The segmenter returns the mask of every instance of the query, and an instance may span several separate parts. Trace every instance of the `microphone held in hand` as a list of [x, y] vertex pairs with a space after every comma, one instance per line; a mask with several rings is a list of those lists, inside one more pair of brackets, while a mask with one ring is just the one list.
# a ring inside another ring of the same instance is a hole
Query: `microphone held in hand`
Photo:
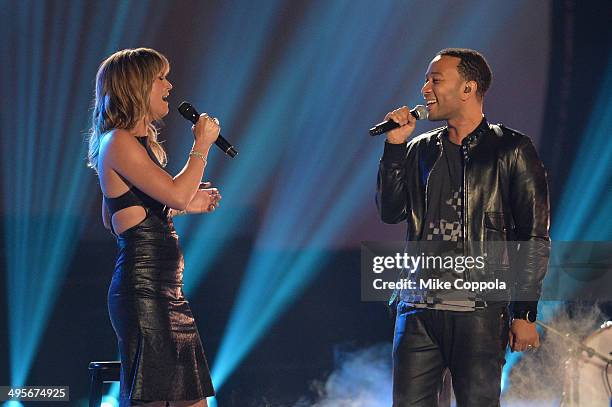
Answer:
[[[401, 126], [393, 120], [387, 120], [376, 125], [369, 130], [370, 136], [376, 136], [387, 132]], [[427, 109], [424, 105], [418, 105], [410, 111], [410, 114], [418, 120], [423, 120], [428, 118], [428, 114]]]
[[[181, 115], [186, 119], [190, 121], [195, 125], [198, 121], [200, 115], [190, 103], [184, 101], [179, 105], [178, 110]], [[215, 142], [215, 143], [224, 153], [233, 158], [237, 155], [237, 150], [224, 138], [220, 134]]]

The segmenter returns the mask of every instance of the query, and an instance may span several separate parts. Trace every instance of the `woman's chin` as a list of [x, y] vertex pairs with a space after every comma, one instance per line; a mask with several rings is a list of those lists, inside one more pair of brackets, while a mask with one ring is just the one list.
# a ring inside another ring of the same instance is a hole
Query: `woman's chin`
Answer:
[[157, 114], [152, 115], [153, 119], [153, 121], [158, 121], [164, 118], [169, 112], [169, 108], [167, 108], [160, 112], [155, 113]]

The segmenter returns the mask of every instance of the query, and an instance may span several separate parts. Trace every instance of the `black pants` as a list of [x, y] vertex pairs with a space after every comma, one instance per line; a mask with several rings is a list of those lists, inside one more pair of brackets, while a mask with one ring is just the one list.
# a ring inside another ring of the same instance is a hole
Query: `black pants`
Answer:
[[506, 304], [495, 304], [485, 309], [468, 312], [460, 312], [410, 308], [400, 303], [396, 320], [393, 350], [393, 407], [430, 407], [438, 405], [438, 394], [441, 388], [443, 374], [446, 368], [450, 370], [455, 395], [458, 407], [499, 407], [501, 372], [505, 359], [505, 353], [508, 340], [509, 316]]

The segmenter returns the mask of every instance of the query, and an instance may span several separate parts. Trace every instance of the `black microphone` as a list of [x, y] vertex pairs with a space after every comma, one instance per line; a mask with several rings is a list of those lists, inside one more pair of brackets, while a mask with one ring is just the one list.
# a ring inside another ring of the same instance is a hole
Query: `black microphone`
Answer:
[[[200, 115], [190, 103], [183, 101], [178, 108], [179, 113], [186, 119], [192, 122], [194, 125], [198, 122]], [[224, 153], [233, 158], [238, 154], [237, 150], [224, 138], [219, 134], [218, 138], [216, 139], [215, 143]]]
[[[387, 132], [393, 129], [400, 127], [400, 125], [392, 120], [391, 119], [377, 124], [368, 131], [371, 136], [376, 136]], [[426, 107], [423, 105], [418, 105], [410, 111], [410, 114], [418, 120], [423, 120], [428, 118], [428, 113]]]

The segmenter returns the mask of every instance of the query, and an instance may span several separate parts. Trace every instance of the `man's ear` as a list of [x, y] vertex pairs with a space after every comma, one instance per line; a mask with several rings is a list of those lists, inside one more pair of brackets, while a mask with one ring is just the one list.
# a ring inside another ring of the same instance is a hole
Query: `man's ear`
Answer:
[[476, 92], [478, 88], [476, 81], [467, 81], [464, 87], [463, 92], [466, 101], [469, 97], [476, 95]]

